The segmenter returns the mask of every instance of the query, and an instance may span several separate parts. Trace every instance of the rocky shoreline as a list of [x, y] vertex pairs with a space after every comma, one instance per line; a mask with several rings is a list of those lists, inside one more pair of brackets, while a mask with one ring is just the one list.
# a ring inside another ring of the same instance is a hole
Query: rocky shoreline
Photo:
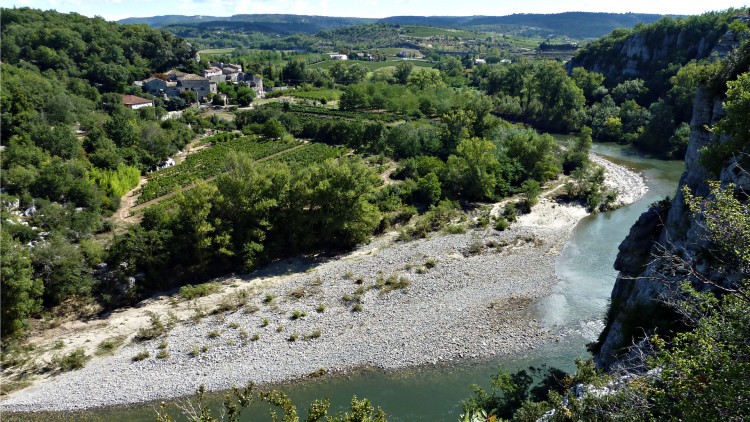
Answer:
[[[579, 220], [588, 214], [579, 206], [556, 204], [543, 197], [531, 214], [522, 217], [507, 230], [472, 229], [460, 234], [433, 234], [430, 238], [400, 243], [393, 234], [383, 236], [349, 254], [329, 260], [293, 260], [279, 262], [253, 274], [223, 279], [224, 292], [184, 304], [164, 297], [111, 317], [100, 328], [96, 338], [82, 334], [70, 341], [89, 345], [115, 334], [129, 323], [146, 324], [146, 310], [175, 320], [177, 325], [162, 338], [124, 345], [112, 355], [93, 359], [82, 369], [38, 382], [33, 386], [10, 395], [0, 405], [2, 412], [64, 411], [173, 398], [192, 394], [202, 383], [212, 392], [247, 383], [267, 384], [299, 379], [314, 373], [346, 371], [365, 366], [390, 370], [436, 363], [447, 363], [522, 352], [554, 339], [557, 334], [541, 327], [530, 304], [549, 293], [556, 282], [555, 261]], [[647, 191], [641, 176], [605, 160], [596, 160], [607, 168], [607, 183], [618, 190], [623, 203], [632, 203]], [[246, 291], [247, 301], [237, 310], [199, 317], [235, 297]], [[134, 355], [148, 350], [149, 358], [133, 362]]]

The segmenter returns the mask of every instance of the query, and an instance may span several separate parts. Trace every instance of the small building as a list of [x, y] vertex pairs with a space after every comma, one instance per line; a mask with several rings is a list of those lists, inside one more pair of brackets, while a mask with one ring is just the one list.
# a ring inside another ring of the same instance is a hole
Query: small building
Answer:
[[151, 100], [132, 95], [123, 95], [123, 104], [127, 107], [131, 109], [138, 109], [149, 106], [153, 107], [153, 100]]
[[473, 60], [475, 65], [486, 64], [486, 59], [477, 58]]
[[255, 75], [250, 76], [252, 77], [246, 77], [246, 81], [249, 86], [255, 91], [256, 97], [261, 98], [265, 98], [265, 92], [262, 77]]
[[178, 86], [181, 92], [184, 91], [191, 91], [195, 92], [199, 101], [205, 100], [209, 93], [217, 93], [217, 84], [204, 77], [193, 74], [185, 74], [185, 75], [177, 78]]
[[348, 59], [347, 55], [343, 54], [333, 53], [328, 55], [330, 56], [329, 57], [334, 60], [348, 60]]
[[210, 67], [202, 71], [203, 77], [211, 79], [211, 77], [224, 75], [223, 74], [222, 69], [221, 69], [217, 67]]

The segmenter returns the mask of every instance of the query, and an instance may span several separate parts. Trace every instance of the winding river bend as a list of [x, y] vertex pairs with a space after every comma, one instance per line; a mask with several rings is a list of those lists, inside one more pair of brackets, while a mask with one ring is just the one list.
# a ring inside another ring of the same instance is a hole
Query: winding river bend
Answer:
[[[532, 365], [545, 364], [567, 370], [574, 370], [574, 358], [588, 356], [585, 347], [586, 343], [594, 341], [603, 327], [602, 319], [616, 274], [612, 266], [616, 256], [618, 246], [640, 214], [652, 203], [674, 193], [684, 167], [682, 162], [667, 162], [644, 157], [623, 146], [609, 144], [594, 144], [593, 151], [616, 163], [627, 166], [644, 174], [649, 190], [647, 194], [635, 203], [612, 212], [589, 216], [579, 223], [572, 238], [566, 245], [557, 263], [556, 271], [561, 281], [554, 293], [537, 304], [543, 323], [554, 330], [565, 333], [558, 342], [536, 349], [523, 356], [504, 357], [456, 366], [438, 366], [401, 372], [363, 371], [345, 375], [305, 381], [282, 386], [303, 412], [305, 406], [321, 396], [331, 399], [331, 410], [336, 411], [347, 408], [352, 396], [365, 397], [383, 408], [393, 421], [441, 420], [456, 421], [460, 412], [460, 401], [471, 394], [470, 384], [475, 383], [487, 387], [490, 378], [499, 368], [512, 371]], [[86, 420], [154, 420], [154, 403], [80, 413], [73, 416]], [[218, 407], [221, 402], [221, 396], [211, 398]]]

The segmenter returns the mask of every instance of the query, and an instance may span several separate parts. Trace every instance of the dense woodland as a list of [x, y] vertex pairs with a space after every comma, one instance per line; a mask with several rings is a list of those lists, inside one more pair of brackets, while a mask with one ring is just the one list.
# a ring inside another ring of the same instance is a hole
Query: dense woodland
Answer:
[[[592, 141], [626, 142], [666, 158], [682, 158], [690, 131], [691, 98], [699, 83], [728, 94], [728, 116], [718, 129], [733, 140], [704, 150], [706, 167], [717, 169], [732, 155], [748, 152], [747, 126], [750, 56], [747, 42], [723, 60], [708, 58], [688, 49], [677, 49], [639, 78], [595, 68], [588, 59], [615, 52], [614, 45], [635, 34], [653, 41], [678, 31], [692, 43], [700, 33], [711, 42], [730, 27], [739, 40], [747, 34], [747, 26], [729, 19], [735, 11], [685, 19], [668, 18], [624, 32], [617, 31], [582, 50], [569, 68], [554, 60], [520, 60], [474, 65], [474, 56], [432, 55], [430, 68], [402, 60], [379, 68], [352, 61], [320, 66], [322, 55], [270, 51], [240, 52], [211, 58], [241, 63], [248, 72], [262, 75], [269, 86], [290, 85], [285, 101], [268, 100], [266, 105], [236, 111], [254, 101], [247, 88], [221, 83], [219, 89], [231, 103], [223, 116], [193, 104], [178, 117], [165, 119], [166, 103], [157, 97], [155, 106], [133, 111], [122, 106], [123, 93], [152, 98], [131, 83], [173, 68], [199, 73], [209, 62], [194, 60], [195, 48], [174, 34], [142, 25], [120, 25], [95, 18], [24, 9], [2, 9], [2, 15], [2, 227], [2, 337], [6, 348], [23, 339], [29, 319], [40, 320], [64, 304], [96, 302], [101, 310], [135, 303], [151, 294], [235, 271], [247, 272], [276, 259], [307, 253], [337, 253], [368, 241], [375, 234], [396, 228], [403, 242], [439, 229], [461, 210], [518, 194], [492, 226], [501, 231], [534, 205], [543, 185], [565, 179], [565, 199], [581, 202], [592, 211], [608, 209], [616, 197], [603, 186], [603, 170], [588, 161]], [[647, 391], [656, 406], [636, 408], [625, 398], [606, 407], [635, 417], [673, 415], [675, 402], [688, 420], [697, 411], [676, 374], [683, 372], [698, 380], [704, 373], [684, 368], [685, 359], [703, 359], [696, 346], [722, 328], [722, 344], [735, 345], [748, 326], [725, 321], [747, 319], [746, 297], [730, 295], [723, 299], [701, 298], [714, 312], [673, 344], [665, 343], [655, 362], [666, 370]], [[560, 404], [560, 396], [533, 393], [537, 403], [528, 402], [532, 379], [521, 373], [498, 375], [492, 393], [480, 391], [466, 403], [466, 415], [484, 413], [529, 420]], [[139, 194], [146, 207], [138, 224], [124, 224], [111, 217], [124, 194], [137, 186], [142, 176], [149, 178]], [[717, 191], [712, 199], [695, 198], [695, 209], [705, 200], [717, 229], [743, 205]], [[174, 167], [158, 170], [159, 165], [193, 141], [207, 147]], [[391, 25], [377, 24], [320, 33], [357, 39]], [[747, 345], [730, 350], [707, 366], [720, 372], [726, 362], [747, 360]], [[564, 148], [543, 131], [575, 134], [575, 140]], [[573, 415], [598, 418], [602, 403], [594, 407], [572, 408]], [[725, 248], [729, 258], [747, 267], [747, 251]], [[747, 244], [747, 215], [735, 225], [742, 246]], [[599, 379], [592, 369], [582, 364], [578, 376], [567, 381]], [[292, 48], [306, 45], [305, 37], [285, 38]], [[393, 183], [384, 184], [381, 175], [391, 168]], [[740, 388], [730, 383], [723, 400]], [[720, 245], [722, 236], [708, 231]]]

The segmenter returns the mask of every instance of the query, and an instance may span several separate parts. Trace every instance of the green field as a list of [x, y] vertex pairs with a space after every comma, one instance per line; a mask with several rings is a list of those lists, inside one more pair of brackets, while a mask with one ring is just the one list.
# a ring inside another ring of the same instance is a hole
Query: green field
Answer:
[[317, 89], [315, 90], [309, 90], [305, 91], [299, 90], [292, 90], [284, 94], [287, 96], [298, 98], [320, 101], [325, 99], [327, 101], [335, 101], [339, 100], [342, 91], [334, 89]]
[[[394, 59], [396, 58], [383, 61], [373, 62], [348, 60], [343, 62], [345, 65], [350, 66], [355, 63], [356, 63], [366, 68], [367, 70], [372, 71], [388, 67], [394, 67], [402, 59]], [[332, 67], [336, 61], [334, 60], [327, 60], [310, 65], [311, 68], [328, 69]], [[415, 60], [411, 60], [410, 63], [414, 64], [415, 66], [431, 68], [435, 66], [435, 64], [431, 62]]]
[[236, 49], [234, 48], [219, 48], [217, 49], [209, 49], [201, 50], [197, 53], [202, 54], [226, 54], [231, 53]]
[[445, 36], [467, 38], [475, 38], [480, 36], [481, 34], [461, 30], [457, 30], [424, 26], [402, 26], [400, 34], [405, 36], [420, 37]]

